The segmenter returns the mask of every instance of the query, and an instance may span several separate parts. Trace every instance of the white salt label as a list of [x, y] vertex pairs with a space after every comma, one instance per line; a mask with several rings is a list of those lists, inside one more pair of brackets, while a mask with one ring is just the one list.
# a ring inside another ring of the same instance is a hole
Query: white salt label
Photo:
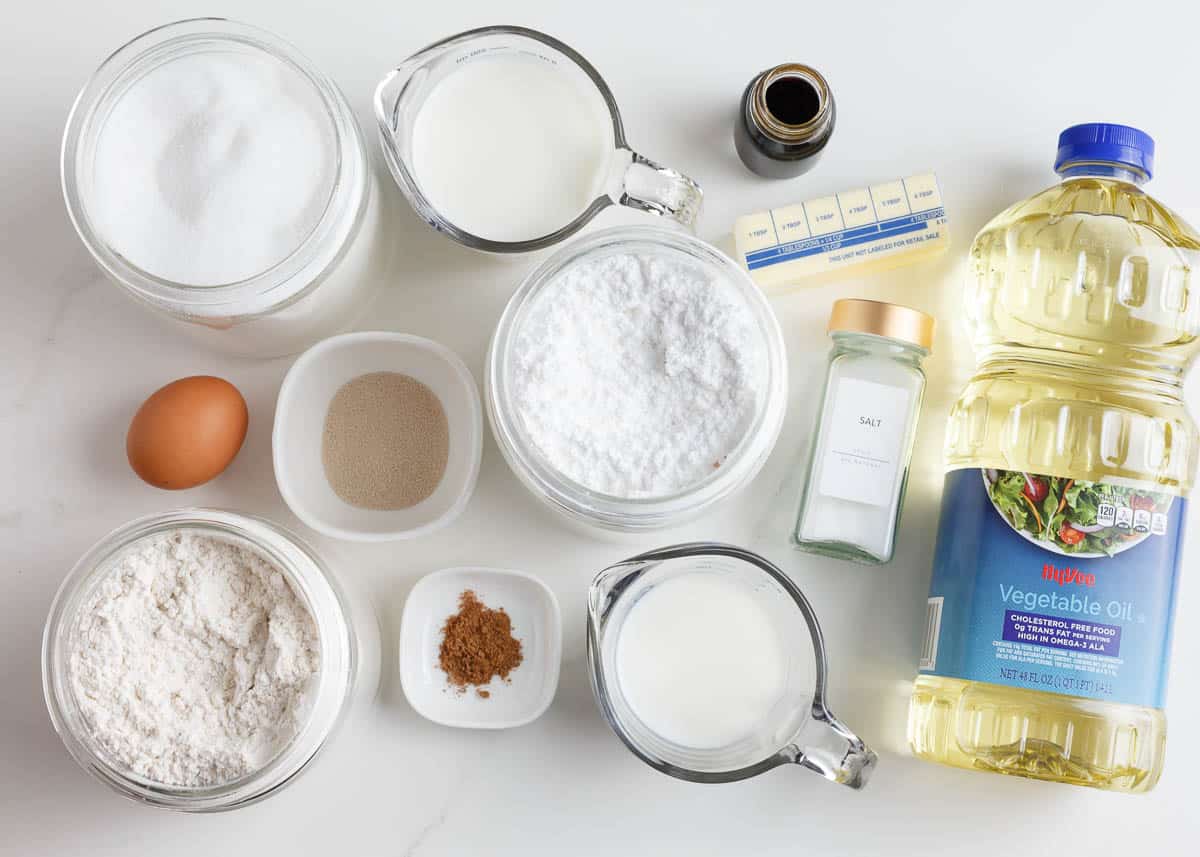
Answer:
[[822, 465], [819, 488], [821, 495], [877, 506], [889, 506], [892, 501], [907, 427], [910, 397], [904, 388], [851, 378], [841, 378], [831, 392], [832, 414], [827, 425], [828, 438], [827, 451]]

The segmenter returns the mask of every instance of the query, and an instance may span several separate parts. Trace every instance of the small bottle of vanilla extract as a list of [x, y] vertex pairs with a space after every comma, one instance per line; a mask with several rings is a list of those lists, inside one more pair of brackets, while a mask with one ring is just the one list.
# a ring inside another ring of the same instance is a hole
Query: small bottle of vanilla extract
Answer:
[[766, 70], [752, 80], [743, 93], [734, 132], [735, 146], [742, 161], [754, 173], [767, 178], [792, 178], [810, 170], [816, 163], [833, 133], [836, 115], [834, 98], [824, 77], [807, 65], [788, 63]]

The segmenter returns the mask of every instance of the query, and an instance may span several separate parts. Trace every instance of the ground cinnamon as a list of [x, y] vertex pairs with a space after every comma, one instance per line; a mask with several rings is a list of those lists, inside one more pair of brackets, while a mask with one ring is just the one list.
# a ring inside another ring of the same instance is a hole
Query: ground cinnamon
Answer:
[[476, 686], [480, 698], [488, 698], [491, 693], [480, 688], [497, 676], [507, 681], [510, 673], [520, 665], [523, 659], [521, 641], [513, 637], [511, 619], [504, 609], [491, 609], [482, 603], [472, 589], [460, 593], [457, 613], [448, 617], [442, 629], [443, 637], [439, 652], [439, 665], [446, 674], [448, 682], [460, 692], [465, 692], [467, 685]]

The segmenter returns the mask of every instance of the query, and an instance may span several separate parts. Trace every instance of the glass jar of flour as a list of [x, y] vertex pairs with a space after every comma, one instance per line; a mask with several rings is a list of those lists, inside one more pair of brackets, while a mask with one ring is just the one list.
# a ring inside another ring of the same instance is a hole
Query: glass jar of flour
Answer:
[[[320, 557], [297, 537], [265, 519], [214, 509], [182, 509], [136, 519], [111, 532], [87, 551], [63, 581], [51, 607], [41, 646], [43, 689], [52, 724], [72, 756], [84, 770], [125, 797], [149, 806], [189, 812], [230, 811], [272, 796], [297, 779], [358, 711], [366, 711], [379, 686], [379, 627], [366, 593], [340, 584]], [[314, 651], [317, 667], [309, 678], [298, 677], [299, 651]], [[311, 623], [309, 642], [296, 632], [307, 621]], [[303, 689], [292, 699], [283, 694], [288, 686]], [[155, 669], [139, 663], [136, 649]], [[237, 553], [218, 554], [218, 544]]]
[[934, 318], [908, 307], [867, 300], [845, 299], [834, 303], [828, 326], [834, 344], [829, 356], [828, 371], [792, 541], [796, 548], [862, 563], [883, 564], [891, 559], [925, 382], [921, 362], [932, 346]]
[[67, 121], [62, 152], [62, 181], [67, 208], [80, 237], [106, 275], [131, 296], [171, 319], [219, 350], [258, 356], [285, 355], [352, 324], [383, 277], [379, 209], [381, 202], [362, 136], [352, 111], [335, 84], [289, 44], [258, 28], [218, 19], [194, 19], [165, 25], [140, 35], [111, 54], [82, 89]]

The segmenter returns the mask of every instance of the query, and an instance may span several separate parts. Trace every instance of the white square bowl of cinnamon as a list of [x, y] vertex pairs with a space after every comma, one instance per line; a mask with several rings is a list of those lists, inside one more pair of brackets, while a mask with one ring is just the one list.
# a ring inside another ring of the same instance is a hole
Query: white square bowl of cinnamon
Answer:
[[562, 650], [561, 612], [553, 592], [539, 579], [524, 572], [478, 567], [460, 567], [433, 572], [419, 580], [408, 596], [401, 619], [399, 658], [401, 684], [407, 700], [418, 713], [436, 723], [459, 728], [500, 729], [522, 726], [535, 720], [550, 706], [557, 688]]

